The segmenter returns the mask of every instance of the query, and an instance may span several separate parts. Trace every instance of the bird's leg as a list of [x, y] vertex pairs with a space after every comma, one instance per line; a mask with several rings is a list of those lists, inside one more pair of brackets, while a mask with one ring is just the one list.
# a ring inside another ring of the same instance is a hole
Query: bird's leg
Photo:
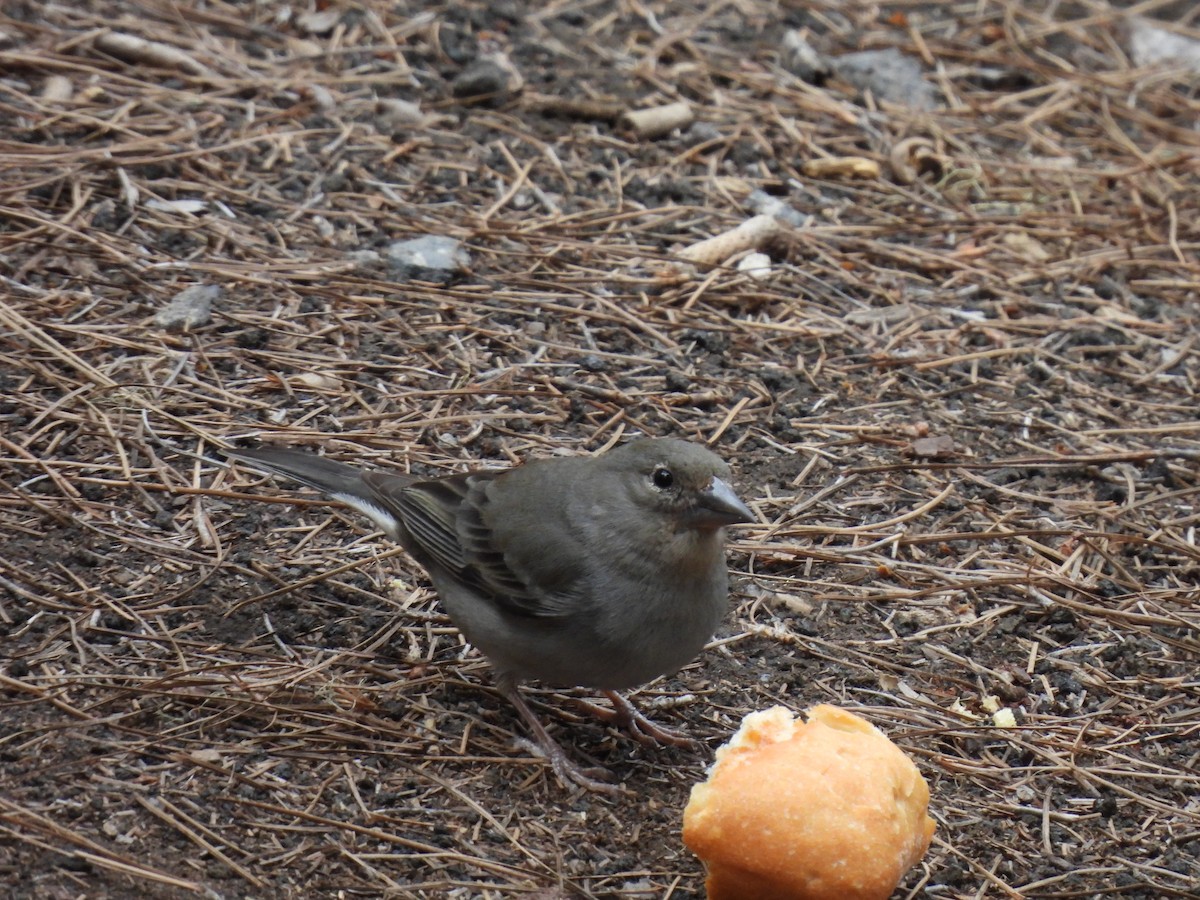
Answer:
[[698, 749], [700, 743], [683, 733], [657, 724], [638, 711], [630, 701], [614, 690], [606, 690], [602, 692], [614, 706], [612, 711], [591, 703], [583, 702], [584, 708], [601, 720], [620, 728], [627, 730], [634, 739], [644, 744], [664, 744], [692, 749]]
[[576, 785], [587, 790], [618, 795], [624, 791], [622, 787], [599, 779], [611, 777], [611, 773], [602, 768], [581, 768], [571, 761], [559, 743], [551, 737], [519, 691], [518, 686], [507, 679], [500, 679], [498, 686], [501, 692], [509, 699], [533, 734], [537, 747], [547, 760], [558, 779], [566, 786]]

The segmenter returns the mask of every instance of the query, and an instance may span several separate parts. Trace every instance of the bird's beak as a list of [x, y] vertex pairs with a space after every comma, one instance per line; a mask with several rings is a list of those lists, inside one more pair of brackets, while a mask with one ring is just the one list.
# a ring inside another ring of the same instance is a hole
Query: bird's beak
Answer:
[[738, 523], [743, 523], [756, 521], [756, 517], [749, 507], [739, 499], [730, 486], [719, 478], [714, 477], [709, 485], [699, 496], [699, 503], [694, 512], [696, 524], [715, 528]]

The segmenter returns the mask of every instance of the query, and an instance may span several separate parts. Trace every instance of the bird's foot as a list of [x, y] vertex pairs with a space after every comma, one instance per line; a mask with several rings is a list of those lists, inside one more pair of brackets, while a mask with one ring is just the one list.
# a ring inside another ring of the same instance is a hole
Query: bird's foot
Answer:
[[551, 738], [548, 744], [525, 738], [518, 738], [518, 744], [534, 755], [546, 759], [558, 780], [566, 787], [579, 787], [588, 791], [613, 795], [628, 793], [622, 785], [612, 783], [612, 773], [602, 767], [581, 767], [572, 762], [560, 745]]
[[701, 746], [699, 742], [682, 732], [657, 724], [640, 712], [631, 702], [615, 691], [603, 691], [604, 695], [609, 699], [613, 706], [612, 710], [584, 701], [581, 704], [592, 714], [603, 721], [625, 730], [637, 741], [647, 745], [662, 744], [696, 750]]
[[547, 760], [559, 781], [566, 787], [577, 786], [589, 791], [614, 795], [627, 793], [626, 789], [620, 785], [612, 783], [612, 773], [602, 767], [581, 768], [571, 761], [560, 744], [551, 737], [515, 685], [503, 685], [502, 690], [514, 705], [534, 736], [534, 740], [520, 740], [523, 746]]

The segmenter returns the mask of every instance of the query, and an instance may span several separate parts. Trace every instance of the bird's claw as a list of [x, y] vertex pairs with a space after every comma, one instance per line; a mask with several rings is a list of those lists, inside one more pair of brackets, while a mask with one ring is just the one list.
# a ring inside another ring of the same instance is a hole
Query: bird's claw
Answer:
[[517, 741], [526, 751], [547, 761], [558, 780], [567, 788], [578, 787], [588, 791], [613, 795], [623, 794], [629, 792], [623, 786], [612, 782], [613, 774], [603, 767], [579, 767], [570, 760], [559, 744], [552, 741], [548, 744], [522, 738]]
[[643, 714], [628, 700], [615, 691], [604, 691], [605, 695], [613, 705], [612, 711], [585, 701], [581, 704], [592, 714], [603, 721], [628, 732], [633, 739], [644, 745], [664, 744], [694, 750], [702, 746], [699, 742], [682, 732], [657, 724]]

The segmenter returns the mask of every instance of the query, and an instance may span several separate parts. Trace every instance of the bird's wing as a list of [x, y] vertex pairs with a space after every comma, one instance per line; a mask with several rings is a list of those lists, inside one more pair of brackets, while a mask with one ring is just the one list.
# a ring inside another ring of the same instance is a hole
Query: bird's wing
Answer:
[[[419, 551], [436, 565], [459, 578], [468, 568], [469, 562], [458, 537], [456, 521], [460, 507], [468, 494], [468, 474], [397, 486], [390, 491], [389, 504], [397, 513]], [[374, 484], [368, 474], [367, 481], [377, 492], [388, 489], [392, 485]]]
[[503, 473], [484, 471], [400, 485], [366, 474], [363, 479], [388, 507], [398, 514], [421, 557], [470, 587], [481, 596], [510, 613], [539, 617], [558, 617], [578, 610], [577, 591], [579, 580], [549, 566], [522, 573], [513, 570], [506, 548], [489, 523], [488, 483]]

